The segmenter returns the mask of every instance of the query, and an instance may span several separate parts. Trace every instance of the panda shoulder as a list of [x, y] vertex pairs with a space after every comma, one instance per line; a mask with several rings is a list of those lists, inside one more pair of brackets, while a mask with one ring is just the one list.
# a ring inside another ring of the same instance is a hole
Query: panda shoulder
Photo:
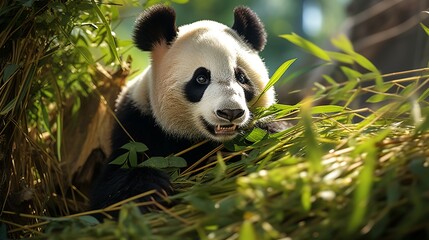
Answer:
[[125, 108], [134, 107], [138, 109], [143, 113], [149, 113], [151, 110], [149, 97], [150, 91], [150, 85], [151, 69], [152, 68], [148, 67], [140, 74], [131, 80], [127, 82], [119, 94], [116, 100], [115, 107], [118, 112], [121, 108]]

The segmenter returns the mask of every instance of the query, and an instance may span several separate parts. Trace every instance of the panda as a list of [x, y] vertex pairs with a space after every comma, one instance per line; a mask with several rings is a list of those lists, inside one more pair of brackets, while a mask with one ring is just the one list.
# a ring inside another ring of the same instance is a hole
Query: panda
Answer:
[[[222, 143], [233, 139], [252, 123], [252, 110], [259, 107], [267, 107], [276, 102], [274, 88], [262, 93], [269, 80], [267, 68], [259, 55], [266, 43], [266, 33], [263, 25], [257, 15], [250, 9], [242, 6], [234, 9], [234, 22], [231, 28], [218, 22], [205, 20], [196, 22], [177, 28], [175, 23], [176, 13], [170, 6], [156, 5], [144, 11], [136, 20], [133, 37], [134, 44], [141, 50], [150, 52], [151, 64], [143, 73], [127, 83], [117, 98], [116, 111], [117, 122], [113, 127], [111, 138], [112, 153], [109, 162], [124, 153], [123, 145], [133, 140], [147, 145], [149, 149], [146, 154], [150, 156], [167, 156], [181, 151], [203, 140], [210, 140], [206, 144], [182, 156], [190, 165]], [[101, 209], [125, 199], [153, 189], [164, 195], [170, 195], [174, 192], [171, 186], [168, 175], [159, 169], [144, 167], [126, 169], [114, 164], [106, 164], [92, 192], [91, 201], [92, 209]], [[148, 197], [156, 199], [156, 195]], [[144, 198], [139, 201], [149, 200]]]

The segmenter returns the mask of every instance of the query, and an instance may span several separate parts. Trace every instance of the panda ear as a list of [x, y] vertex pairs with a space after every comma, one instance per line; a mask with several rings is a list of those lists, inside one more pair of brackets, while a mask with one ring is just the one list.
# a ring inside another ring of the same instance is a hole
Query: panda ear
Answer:
[[258, 51], [262, 51], [265, 46], [266, 42], [267, 35], [265, 31], [264, 27], [261, 21], [257, 15], [250, 9], [247, 7], [241, 6], [234, 9], [234, 23], [232, 29], [236, 31], [254, 50]]
[[138, 48], [144, 51], [152, 51], [155, 45], [165, 42], [168, 46], [176, 38], [177, 34], [177, 28], [175, 23], [176, 15], [174, 10], [170, 7], [162, 5], [156, 5], [151, 7], [146, 10], [137, 18], [134, 30], [133, 37], [134, 42]]

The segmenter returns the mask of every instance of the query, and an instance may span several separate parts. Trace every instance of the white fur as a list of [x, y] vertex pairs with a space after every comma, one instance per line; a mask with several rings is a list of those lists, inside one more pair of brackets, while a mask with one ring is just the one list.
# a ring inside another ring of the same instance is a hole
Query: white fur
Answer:
[[[168, 133], [175, 136], [193, 139], [204, 138], [210, 138], [217, 141], [224, 141], [233, 137], [214, 136], [207, 131], [201, 122], [200, 117], [214, 125], [231, 123], [215, 115], [217, 110], [227, 108], [245, 110], [245, 114], [232, 122], [242, 127], [249, 122], [251, 107], [268, 106], [275, 102], [275, 94], [272, 88], [260, 98], [258, 102], [246, 103], [244, 91], [235, 78], [233, 69], [240, 67], [244, 70], [255, 88], [256, 92], [255, 100], [262, 91], [269, 80], [267, 69], [256, 51], [252, 50], [235, 32], [225, 25], [211, 21], [201, 21], [180, 27], [176, 40], [168, 47], [164, 42], [157, 45], [152, 52], [152, 65], [141, 74], [127, 84], [120, 96], [118, 102], [122, 99], [126, 92], [130, 93], [135, 103], [142, 111], [147, 113], [150, 109], [159, 125]], [[200, 67], [205, 67], [211, 71], [211, 82], [199, 103], [189, 103], [184, 96], [184, 86], [192, 77], [195, 70]]]

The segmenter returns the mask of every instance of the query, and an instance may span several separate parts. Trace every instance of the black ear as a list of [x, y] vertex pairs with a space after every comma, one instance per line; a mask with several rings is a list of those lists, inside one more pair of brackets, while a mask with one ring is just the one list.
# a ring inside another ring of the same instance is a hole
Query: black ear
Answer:
[[138, 48], [144, 51], [151, 51], [156, 44], [165, 41], [165, 43], [169, 44], [176, 38], [177, 34], [177, 29], [175, 23], [176, 15], [174, 10], [170, 7], [162, 5], [156, 5], [151, 7], [146, 10], [137, 18], [134, 30], [133, 39], [134, 42]]
[[258, 51], [262, 51], [266, 43], [266, 39], [267, 35], [265, 31], [264, 27], [261, 21], [257, 15], [252, 10], [247, 7], [240, 6], [234, 9], [234, 23], [232, 29], [236, 31], [254, 50]]

